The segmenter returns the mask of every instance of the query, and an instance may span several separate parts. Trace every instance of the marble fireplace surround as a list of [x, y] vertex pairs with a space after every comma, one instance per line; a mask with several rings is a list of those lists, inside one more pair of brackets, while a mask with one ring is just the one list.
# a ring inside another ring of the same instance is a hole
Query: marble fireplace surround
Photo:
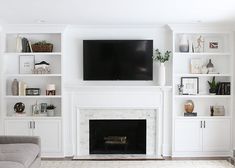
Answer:
[[[136, 91], [134, 92], [130, 90], [114, 92], [114, 91], [99, 92], [99, 91], [93, 92], [92, 93], [90, 89], [89, 92], [83, 92], [77, 93], [72, 95], [73, 112], [73, 116], [72, 116], [74, 124], [73, 130], [74, 158], [85, 158], [91, 156], [89, 153], [89, 120], [92, 119], [146, 119], [147, 123], [147, 127], [146, 136], [147, 140], [146, 147], [146, 156], [154, 157], [159, 158], [162, 154], [163, 124], [163, 120], [162, 116], [164, 104], [164, 91], [160, 89], [155, 89], [150, 91]], [[126, 157], [130, 157], [129, 156], [125, 154]]]

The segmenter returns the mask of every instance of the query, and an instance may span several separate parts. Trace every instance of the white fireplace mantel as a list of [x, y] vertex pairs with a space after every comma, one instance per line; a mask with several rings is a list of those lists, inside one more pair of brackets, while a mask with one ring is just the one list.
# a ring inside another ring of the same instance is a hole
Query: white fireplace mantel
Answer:
[[[163, 125], [164, 102], [164, 98], [165, 92], [167, 92], [171, 89], [167, 87], [156, 87], [152, 86], [148, 87], [137, 87], [139, 86], [131, 87], [130, 86], [124, 87], [102, 87], [87, 87], [83, 88], [81, 87], [74, 89], [67, 89], [72, 92], [70, 92], [70, 103], [72, 111], [71, 119], [72, 123], [72, 127], [73, 151], [74, 156], [83, 156], [89, 154], [83, 150], [80, 150], [80, 136], [84, 136], [84, 134], [81, 135], [81, 129], [79, 120], [82, 114], [83, 113], [92, 110], [94, 114], [94, 110], [100, 111], [101, 110], [130, 110], [153, 110], [156, 114], [155, 113], [156, 118], [155, 139], [155, 149], [154, 156], [158, 157], [162, 155], [163, 149]], [[109, 118], [115, 119], [115, 116], [111, 115], [107, 117]], [[100, 113], [99, 117], [101, 120], [102, 116]], [[133, 116], [128, 116], [131, 118], [136, 118]], [[117, 119], [121, 119], [119, 116]], [[86, 150], [89, 151], [89, 149]]]

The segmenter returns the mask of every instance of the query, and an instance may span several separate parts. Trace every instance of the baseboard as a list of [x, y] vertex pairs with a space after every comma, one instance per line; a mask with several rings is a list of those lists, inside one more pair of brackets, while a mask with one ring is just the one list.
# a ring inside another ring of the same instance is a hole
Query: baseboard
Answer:
[[163, 144], [162, 147], [163, 151], [162, 152], [163, 156], [166, 156], [167, 157], [172, 155], [172, 151], [171, 148], [172, 150], [171, 144]]
[[232, 151], [228, 152], [174, 152], [172, 153], [172, 157], [231, 157], [232, 155]]

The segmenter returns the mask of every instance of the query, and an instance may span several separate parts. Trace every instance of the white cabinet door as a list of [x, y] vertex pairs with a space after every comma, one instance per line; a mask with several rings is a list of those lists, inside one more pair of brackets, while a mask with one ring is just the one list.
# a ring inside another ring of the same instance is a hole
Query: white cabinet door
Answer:
[[175, 142], [174, 147], [176, 152], [187, 152], [198, 151], [202, 151], [202, 134], [201, 121], [196, 119], [176, 119], [175, 122]]
[[49, 153], [56, 153], [61, 152], [62, 149], [61, 144], [62, 144], [61, 139], [62, 139], [61, 132], [61, 121], [59, 120], [51, 120], [47, 119], [49, 120], [34, 120], [35, 122], [35, 127], [33, 133], [33, 135], [38, 136], [40, 136], [41, 140], [42, 155], [46, 155]]
[[27, 136], [31, 136], [32, 134], [32, 129], [30, 129], [30, 120], [5, 120], [5, 135], [14, 135], [21, 136], [19, 135]]
[[225, 151], [230, 151], [230, 146], [231, 140], [230, 133], [231, 135], [230, 119], [206, 119], [205, 122], [205, 128], [203, 128], [203, 151], [215, 151], [219, 152], [222, 151], [227, 152]]

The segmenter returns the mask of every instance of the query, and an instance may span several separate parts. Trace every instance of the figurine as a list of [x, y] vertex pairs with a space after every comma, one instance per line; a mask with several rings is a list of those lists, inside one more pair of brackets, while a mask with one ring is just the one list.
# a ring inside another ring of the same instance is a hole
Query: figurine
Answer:
[[214, 116], [214, 106], [210, 106], [211, 117], [212, 116]]
[[201, 35], [197, 40], [197, 46], [195, 48], [196, 53], [197, 52], [201, 52], [201, 48], [202, 48], [202, 52], [204, 52], [204, 42], [205, 42], [203, 38], [202, 37]]

